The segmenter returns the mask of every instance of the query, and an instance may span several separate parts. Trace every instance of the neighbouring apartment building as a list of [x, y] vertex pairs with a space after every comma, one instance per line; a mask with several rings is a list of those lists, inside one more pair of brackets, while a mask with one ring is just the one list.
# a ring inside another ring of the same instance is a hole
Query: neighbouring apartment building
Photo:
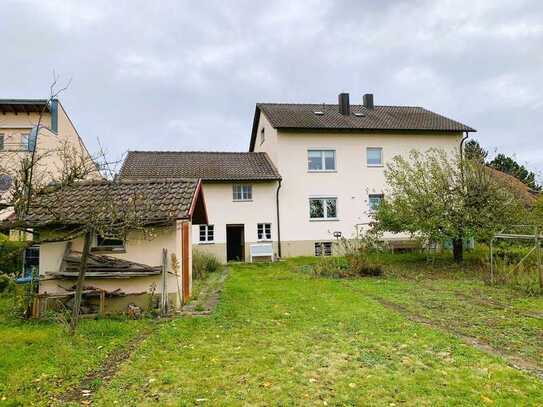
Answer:
[[[351, 237], [370, 222], [372, 213], [386, 194], [384, 167], [393, 156], [407, 154], [412, 150], [426, 151], [431, 148], [440, 148], [454, 153], [458, 151], [462, 138], [475, 129], [420, 107], [374, 105], [372, 94], [363, 95], [363, 104], [350, 104], [348, 94], [343, 93], [338, 96], [338, 104], [293, 104], [257, 103], [255, 112], [249, 151], [244, 153], [210, 152], [129, 152], [120, 175], [124, 179], [185, 177], [202, 178], [204, 195], [208, 211], [209, 225], [193, 226], [193, 246], [217, 255], [222, 261], [249, 258], [250, 245], [260, 242], [273, 242], [274, 253], [280, 257], [332, 254], [332, 242], [340, 236]], [[388, 236], [398, 244], [406, 236]]]
[[[10, 205], [11, 197], [10, 192], [21, 166], [22, 160], [29, 160], [34, 151], [35, 162], [33, 178], [33, 185], [45, 185], [58, 178], [65, 167], [66, 156], [71, 160], [78, 160], [88, 166], [88, 178], [96, 179], [101, 177], [75, 127], [58, 99], [0, 99], [0, 221], [8, 219], [15, 213]], [[24, 276], [28, 275], [30, 268], [39, 265], [39, 248], [35, 246], [26, 250], [25, 257], [25, 269]], [[18, 231], [12, 230], [9, 237], [13, 240], [26, 239], [30, 238], [30, 234], [24, 234]]]
[[[77, 154], [90, 162], [91, 158], [75, 127], [58, 99], [49, 100], [43, 99], [0, 99], [0, 204], [6, 204], [8, 199], [8, 193], [13, 183], [14, 173], [18, 170], [21, 160], [30, 156], [35, 149], [35, 162], [34, 183], [46, 183], [60, 175], [64, 165], [61, 150], [66, 151], [72, 157]], [[89, 174], [94, 178], [99, 176], [98, 171]]]

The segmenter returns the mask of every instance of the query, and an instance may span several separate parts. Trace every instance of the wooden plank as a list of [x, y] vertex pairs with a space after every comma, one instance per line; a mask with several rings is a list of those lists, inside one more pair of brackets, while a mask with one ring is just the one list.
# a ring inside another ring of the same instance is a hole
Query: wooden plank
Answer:
[[99, 314], [102, 315], [104, 314], [105, 304], [105, 291], [101, 290], [103, 291], [100, 291], [100, 299]]
[[190, 251], [189, 232], [189, 223], [185, 222], [182, 225], [182, 288], [183, 302], [184, 304], [188, 302], [190, 298], [190, 286], [189, 263]]

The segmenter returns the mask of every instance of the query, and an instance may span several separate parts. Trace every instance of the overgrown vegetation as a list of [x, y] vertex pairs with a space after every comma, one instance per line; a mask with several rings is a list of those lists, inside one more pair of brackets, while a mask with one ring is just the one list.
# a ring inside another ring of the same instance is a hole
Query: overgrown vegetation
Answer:
[[466, 239], [472, 238], [488, 242], [495, 233], [509, 226], [519, 223], [528, 216], [526, 209], [507, 184], [500, 181], [491, 171], [478, 161], [464, 159], [459, 156], [451, 157], [445, 150], [431, 149], [424, 153], [411, 151], [409, 157], [395, 156], [387, 166], [385, 173], [388, 188], [387, 197], [380, 206], [375, 217], [377, 228], [383, 231], [400, 232], [424, 238], [428, 242], [452, 241], [454, 258], [458, 263], [463, 260], [463, 244]]
[[378, 276], [382, 274], [382, 269], [380, 264], [374, 260], [370, 260], [371, 253], [378, 253], [382, 251], [381, 245], [375, 235], [369, 233], [364, 236], [351, 239], [341, 238], [335, 243], [337, 251], [342, 257], [321, 257], [319, 262], [312, 268], [312, 274], [319, 277], [336, 278], [352, 278], [370, 276]]
[[24, 250], [27, 246], [26, 242], [15, 241], [9, 240], [7, 236], [0, 234], [0, 274], [15, 276], [21, 273], [22, 269], [22, 255]]
[[219, 270], [221, 265], [218, 259], [213, 255], [209, 253], [194, 249], [192, 256], [192, 275], [194, 279], [202, 279], [206, 277], [208, 273], [213, 273]]

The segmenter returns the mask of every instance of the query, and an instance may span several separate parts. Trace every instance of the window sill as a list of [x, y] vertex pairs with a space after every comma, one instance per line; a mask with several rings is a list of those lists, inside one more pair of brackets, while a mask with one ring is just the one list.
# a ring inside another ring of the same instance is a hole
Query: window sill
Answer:
[[253, 202], [253, 200], [251, 199], [243, 199], [239, 200], [233, 200], [233, 202]]
[[382, 168], [385, 166], [382, 164], [367, 164], [367, 167], [372, 168]]
[[319, 222], [334, 221], [338, 221], [341, 219], [337, 218], [309, 218], [310, 222]]
[[257, 240], [257, 243], [272, 243], [273, 241], [272, 239], [268, 239], [260, 240], [261, 239]]
[[201, 245], [213, 245], [216, 243], [213, 241], [203, 242], [201, 241], [196, 244]]
[[311, 173], [337, 173], [337, 170], [309, 170], [306, 172]]
[[122, 247], [94, 247], [89, 250], [93, 253], [126, 253], [126, 248]]

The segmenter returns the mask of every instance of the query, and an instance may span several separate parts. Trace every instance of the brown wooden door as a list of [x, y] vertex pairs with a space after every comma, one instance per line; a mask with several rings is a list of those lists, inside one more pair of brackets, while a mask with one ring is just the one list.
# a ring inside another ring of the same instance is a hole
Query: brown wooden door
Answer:
[[190, 250], [189, 231], [190, 223], [183, 223], [182, 226], [182, 289], [183, 303], [187, 303], [190, 297], [190, 285], [189, 264]]

